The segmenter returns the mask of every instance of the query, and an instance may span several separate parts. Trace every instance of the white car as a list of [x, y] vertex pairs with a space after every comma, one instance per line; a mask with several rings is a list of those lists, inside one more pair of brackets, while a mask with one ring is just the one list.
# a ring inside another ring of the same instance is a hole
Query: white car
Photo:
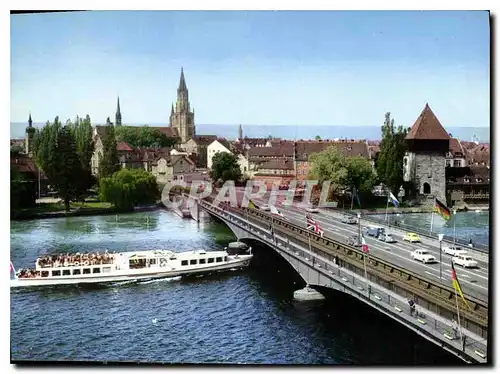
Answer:
[[306, 210], [307, 212], [312, 213], [319, 213], [319, 209], [315, 207], [309, 206], [311, 207], [307, 207]]
[[351, 216], [345, 215], [344, 215], [341, 220], [342, 223], [351, 224], [356, 224], [358, 223], [357, 219]]
[[469, 255], [465, 254], [461, 254], [452, 258], [453, 263], [461, 266], [467, 268], [473, 268], [477, 267], [478, 263]]
[[258, 208], [261, 210], [266, 211], [270, 211], [270, 206], [266, 204], [262, 205]]
[[465, 255], [468, 253], [460, 247], [452, 245], [448, 245], [450, 246], [444, 246], [442, 249], [444, 253], [453, 256], [461, 255]]
[[425, 264], [437, 262], [436, 258], [428, 251], [423, 249], [419, 249], [412, 252], [411, 253], [411, 257], [415, 260], [420, 261]]

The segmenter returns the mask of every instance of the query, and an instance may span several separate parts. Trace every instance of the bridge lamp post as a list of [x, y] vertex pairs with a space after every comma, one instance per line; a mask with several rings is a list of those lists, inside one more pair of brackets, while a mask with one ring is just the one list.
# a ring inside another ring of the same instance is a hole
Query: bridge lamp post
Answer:
[[442, 280], [442, 242], [444, 235], [445, 234], [438, 234], [439, 241], [440, 257], [440, 280]]

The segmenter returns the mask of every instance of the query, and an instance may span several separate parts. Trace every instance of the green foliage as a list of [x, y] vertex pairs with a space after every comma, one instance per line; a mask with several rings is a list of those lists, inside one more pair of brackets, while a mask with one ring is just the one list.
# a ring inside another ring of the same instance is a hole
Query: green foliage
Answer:
[[160, 148], [173, 146], [177, 143], [177, 139], [168, 137], [158, 129], [147, 126], [120, 126], [115, 129], [116, 137], [117, 141], [121, 141], [126, 142], [135, 147]]
[[80, 194], [82, 173], [83, 173], [82, 165], [76, 150], [76, 140], [71, 126], [62, 126], [57, 116], [53, 123], [47, 122], [46, 126], [35, 133], [35, 159], [37, 164], [46, 174], [50, 184], [56, 188], [60, 197], [64, 200], [66, 209], [69, 210], [69, 206], [70, 200]]
[[355, 185], [361, 194], [371, 190], [375, 181], [375, 175], [372, 169], [370, 162], [361, 156], [349, 157], [345, 156], [336, 146], [331, 146], [323, 151], [309, 156], [309, 161], [313, 165], [310, 171], [309, 179], [318, 180], [321, 185], [325, 181], [331, 181], [330, 190], [335, 196], [341, 189], [350, 188]]
[[316, 135], [315, 138], [315, 140], [319, 141], [320, 139], [321, 141], [321, 137], [318, 135]]
[[91, 186], [93, 181], [91, 171], [91, 160], [94, 150], [94, 144], [92, 140], [92, 128], [90, 116], [88, 114], [83, 120], [77, 116], [76, 120], [74, 124], [68, 123], [72, 128], [76, 143], [76, 151], [81, 163], [82, 173], [80, 180], [79, 192], [82, 198], [86, 195], [87, 191]]
[[392, 192], [397, 197], [400, 188], [403, 184], [403, 160], [407, 147], [405, 140], [408, 130], [402, 126], [395, 128], [394, 119], [391, 119], [389, 112], [385, 114], [385, 120], [382, 129], [382, 140], [380, 146], [380, 152], [378, 156], [376, 168], [378, 177]]
[[142, 169], [122, 169], [109, 177], [100, 178], [100, 184], [99, 188], [101, 201], [105, 201], [111, 203], [119, 210], [132, 210], [134, 206], [138, 205], [155, 203], [160, 195], [156, 179], [152, 174]]
[[119, 168], [119, 164], [117, 148], [117, 143], [115, 135], [115, 129], [108, 116], [106, 126], [105, 133], [102, 140], [103, 149], [103, 153], [101, 158], [99, 162], [99, 178], [112, 176]]
[[21, 208], [25, 208], [30, 207], [35, 205], [36, 199], [36, 195], [35, 182], [31, 181], [26, 181], [23, 177], [18, 168], [15, 164], [11, 164], [10, 181], [10, 186], [11, 190], [10, 197], [10, 207], [11, 211]]
[[237, 182], [242, 178], [242, 173], [236, 157], [234, 154], [225, 152], [218, 152], [213, 156], [212, 161], [212, 168], [210, 172], [210, 175], [213, 181], [216, 182], [220, 181], [223, 183], [229, 180]]
[[20, 154], [24, 152], [24, 148], [21, 146], [17, 144], [15, 144], [10, 147], [10, 151], [11, 157], [19, 156]]

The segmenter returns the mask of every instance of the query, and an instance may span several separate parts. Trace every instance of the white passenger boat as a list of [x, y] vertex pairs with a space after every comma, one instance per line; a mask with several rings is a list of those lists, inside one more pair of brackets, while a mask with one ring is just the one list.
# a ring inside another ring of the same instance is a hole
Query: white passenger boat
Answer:
[[15, 271], [11, 262], [11, 270], [15, 273], [15, 278], [11, 280], [11, 287], [25, 287], [46, 286], [99, 283], [157, 279], [240, 268], [248, 266], [253, 255], [249, 254], [230, 255], [225, 251], [211, 251], [207, 252], [203, 250], [177, 253], [166, 250], [151, 250], [108, 254], [104, 256], [91, 257], [85, 256], [86, 260], [81, 263], [77, 261], [47, 261], [43, 259], [37, 259], [35, 269]]

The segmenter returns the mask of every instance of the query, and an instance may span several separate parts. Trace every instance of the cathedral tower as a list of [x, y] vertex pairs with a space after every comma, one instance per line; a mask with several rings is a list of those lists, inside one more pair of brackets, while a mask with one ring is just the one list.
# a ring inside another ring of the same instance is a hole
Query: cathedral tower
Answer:
[[183, 68], [181, 68], [181, 73], [179, 85], [177, 92], [177, 101], [174, 109], [173, 104], [170, 117], [170, 126], [177, 129], [177, 131], [182, 143], [186, 142], [195, 135], [194, 110], [191, 110], [190, 105], [188, 91], [184, 75]]
[[115, 116], [115, 126], [121, 126], [122, 124], [122, 118], [121, 114], [120, 105], [119, 97], [118, 95], [117, 104], [117, 110]]
[[26, 128], [25, 149], [25, 153], [29, 155], [31, 158], [33, 155], [33, 147], [34, 139], [35, 129], [32, 125], [32, 121], [31, 112], [29, 115], [28, 123], [28, 127]]

